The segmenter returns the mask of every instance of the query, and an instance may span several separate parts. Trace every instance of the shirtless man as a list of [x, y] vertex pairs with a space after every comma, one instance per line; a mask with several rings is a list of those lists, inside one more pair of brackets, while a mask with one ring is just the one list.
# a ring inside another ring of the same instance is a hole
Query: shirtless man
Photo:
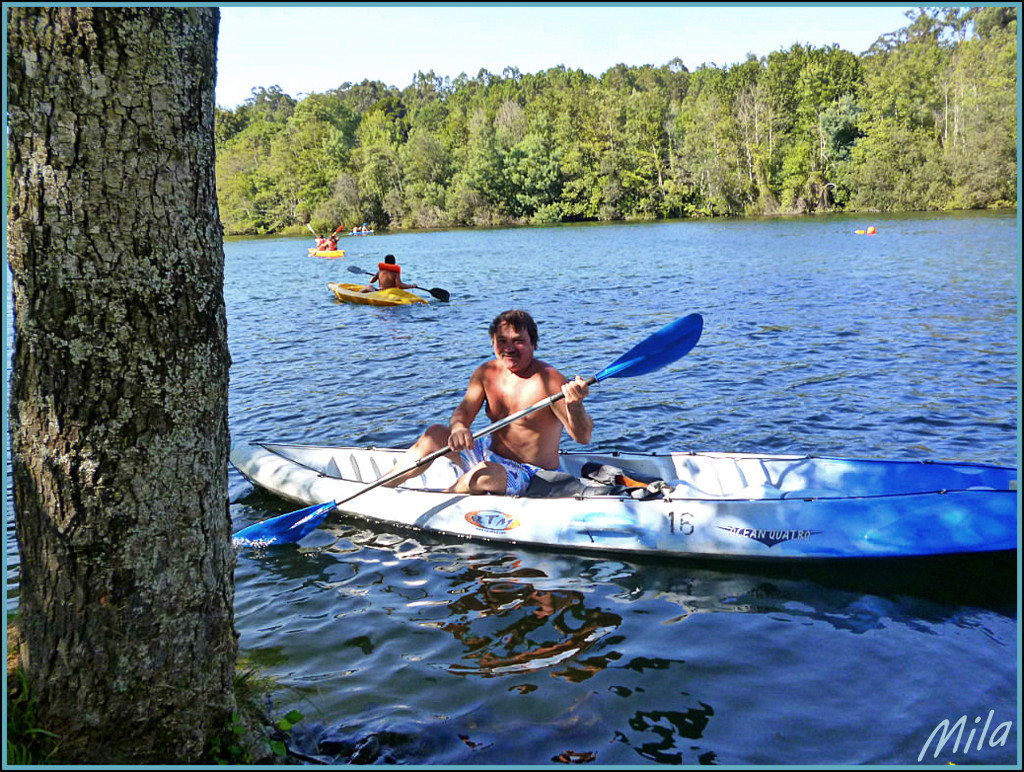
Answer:
[[[539, 469], [556, 469], [559, 463], [558, 452], [563, 426], [577, 443], [587, 444], [590, 440], [594, 423], [581, 403], [589, 395], [589, 387], [581, 377], [569, 382], [553, 367], [534, 357], [537, 341], [537, 327], [528, 312], [512, 309], [497, 316], [489, 328], [495, 358], [479, 366], [472, 375], [464, 398], [453, 413], [448, 427], [436, 424], [429, 427], [398, 463], [394, 469], [412, 465], [422, 458], [447, 446], [453, 451], [446, 455], [465, 472], [449, 490], [457, 493], [522, 495]], [[480, 408], [486, 404], [486, 413], [492, 424], [559, 392], [566, 396], [563, 400], [529, 414], [474, 442], [470, 427]], [[412, 471], [386, 484], [392, 487], [422, 472]]]
[[401, 268], [396, 263], [395, 255], [385, 255], [384, 262], [378, 264], [378, 271], [364, 288], [360, 292], [370, 292], [378, 290], [372, 285], [377, 281], [380, 290], [395, 288], [404, 289], [419, 289], [418, 285], [405, 283], [401, 279]]

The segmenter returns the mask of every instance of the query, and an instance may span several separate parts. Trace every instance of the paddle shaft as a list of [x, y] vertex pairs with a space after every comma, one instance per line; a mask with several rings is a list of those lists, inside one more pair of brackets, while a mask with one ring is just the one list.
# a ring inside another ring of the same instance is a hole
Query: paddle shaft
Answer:
[[[429, 463], [453, 451], [446, 447], [433, 452], [423, 457], [411, 466], [388, 474], [349, 496], [335, 501], [335, 507], [340, 506], [367, 492], [396, 479]], [[552, 405], [565, 397], [564, 393], [560, 391], [555, 394], [487, 426], [472, 435], [474, 441], [501, 429], [517, 420], [545, 407]], [[597, 377], [591, 377], [585, 382], [588, 386], [597, 382]]]

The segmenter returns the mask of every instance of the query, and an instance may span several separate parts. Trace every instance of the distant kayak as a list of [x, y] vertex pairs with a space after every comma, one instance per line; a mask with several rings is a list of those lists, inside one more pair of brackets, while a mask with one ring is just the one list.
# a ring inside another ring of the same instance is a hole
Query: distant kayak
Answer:
[[308, 253], [311, 257], [334, 258], [341, 258], [345, 256], [345, 250], [319, 250], [315, 248], [310, 248]]
[[354, 230], [347, 234], [351, 236], [367, 235], [371, 235], [375, 232], [373, 230], [359, 231]]
[[428, 303], [425, 299], [410, 292], [398, 288], [365, 292], [361, 291], [365, 285], [333, 282], [327, 285], [339, 301], [354, 304], [381, 306], [395, 306]]

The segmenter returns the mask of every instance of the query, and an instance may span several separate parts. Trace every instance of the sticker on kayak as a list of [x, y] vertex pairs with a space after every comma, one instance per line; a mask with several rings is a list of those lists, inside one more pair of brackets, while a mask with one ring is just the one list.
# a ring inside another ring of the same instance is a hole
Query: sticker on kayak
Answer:
[[518, 520], [502, 512], [495, 510], [481, 510], [467, 513], [464, 518], [470, 523], [484, 530], [500, 532], [511, 530], [518, 527], [520, 524]]
[[717, 526], [721, 529], [736, 535], [746, 537], [759, 542], [770, 548], [775, 545], [787, 541], [805, 539], [821, 533], [820, 531], [802, 530], [772, 530], [730, 526]]

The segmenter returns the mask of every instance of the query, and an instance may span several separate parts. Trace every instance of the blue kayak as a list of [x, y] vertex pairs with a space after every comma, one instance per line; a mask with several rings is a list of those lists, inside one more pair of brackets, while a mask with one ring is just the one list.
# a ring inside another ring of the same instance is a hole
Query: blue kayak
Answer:
[[[907, 557], [1008, 551], [1017, 547], [1017, 470], [995, 465], [728, 453], [573, 453], [562, 453], [559, 470], [538, 474], [525, 496], [478, 496], [447, 493], [461, 471], [444, 457], [398, 488], [376, 487], [344, 503], [342, 512], [371, 520], [457, 537], [563, 549], [673, 556], [779, 560]], [[251, 483], [302, 506], [343, 500], [389, 472], [402, 452], [398, 450], [240, 442], [232, 449], [231, 462]]]

